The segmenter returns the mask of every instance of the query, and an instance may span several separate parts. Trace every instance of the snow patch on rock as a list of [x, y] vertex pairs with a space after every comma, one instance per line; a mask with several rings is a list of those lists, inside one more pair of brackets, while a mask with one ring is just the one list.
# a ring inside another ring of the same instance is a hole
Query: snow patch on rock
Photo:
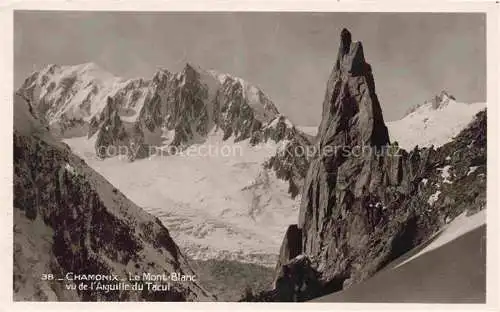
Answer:
[[479, 167], [480, 166], [472, 166], [470, 167], [469, 168], [469, 169], [467, 173], [467, 177], [468, 176], [476, 171]]
[[436, 249], [477, 228], [485, 224], [486, 224], [486, 210], [482, 210], [472, 215], [468, 216], [466, 212], [461, 214], [444, 227], [442, 231], [438, 235], [431, 243], [418, 253], [396, 266], [397, 267], [401, 266], [422, 255], [432, 250]]
[[451, 176], [450, 170], [451, 166], [449, 165], [446, 166], [442, 168], [439, 168], [436, 170], [441, 171], [441, 176], [443, 179], [443, 183], [450, 184], [454, 183], [450, 180]]
[[438, 200], [439, 196], [442, 193], [440, 192], [442, 191], [438, 190], [430, 196], [428, 200], [429, 201], [427, 201], [430, 206], [433, 206], [436, 201]]

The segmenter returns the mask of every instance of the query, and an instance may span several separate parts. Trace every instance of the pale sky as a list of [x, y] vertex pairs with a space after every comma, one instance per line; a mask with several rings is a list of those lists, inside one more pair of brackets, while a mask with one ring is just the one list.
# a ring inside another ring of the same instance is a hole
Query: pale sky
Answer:
[[15, 87], [19, 86], [28, 74], [48, 64], [72, 65], [87, 62], [93, 62], [116, 75], [128, 78], [139, 77], [151, 78], [157, 68], [165, 68], [171, 71], [180, 71], [186, 62], [238, 76], [259, 87], [274, 101], [280, 111], [298, 125], [318, 125], [321, 118], [321, 107], [328, 77], [335, 62], [341, 28], [350, 29], [354, 41], [362, 41], [366, 59], [372, 66], [377, 92], [386, 121], [399, 119], [409, 107], [423, 102], [444, 89], [463, 102], [484, 102], [486, 98], [486, 17], [480, 13], [323, 13], [175, 13], [153, 12], [70, 12], [16, 11], [14, 17], [14, 71]]

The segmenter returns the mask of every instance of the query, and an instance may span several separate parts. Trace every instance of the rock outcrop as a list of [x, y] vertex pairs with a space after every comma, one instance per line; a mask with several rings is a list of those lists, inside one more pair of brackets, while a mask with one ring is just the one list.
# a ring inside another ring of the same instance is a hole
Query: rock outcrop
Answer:
[[301, 233], [301, 229], [299, 229], [297, 225], [294, 224], [289, 226], [285, 234], [285, 236], [280, 249], [280, 258], [278, 261], [276, 268], [277, 271], [280, 270], [281, 266], [286, 264], [289, 260], [294, 258], [302, 254]]
[[430, 103], [430, 107], [434, 110], [436, 110], [444, 107], [448, 105], [450, 101], [450, 100], [455, 101], [456, 99], [455, 97], [444, 90], [441, 91], [441, 92], [428, 101], [426, 101], [423, 103], [416, 105], [412, 107], [406, 111], [403, 118], [412, 113], [413, 113], [423, 106]]
[[281, 144], [274, 155], [264, 162], [264, 168], [271, 169], [275, 172], [277, 177], [288, 182], [289, 186], [288, 193], [294, 198], [300, 193], [307, 171], [310, 162], [314, 152], [313, 145], [313, 140], [308, 136], [299, 130], [283, 116], [279, 116], [260, 131], [255, 132], [250, 142], [256, 141], [259, 142], [266, 142], [270, 140]]
[[[215, 299], [197, 281], [179, 282], [172, 281], [170, 289], [153, 290], [148, 288], [142, 274], [171, 274], [196, 275], [162, 223], [138, 207], [70, 151], [69, 147], [53, 138], [41, 121], [33, 115], [31, 105], [20, 96], [15, 95], [14, 108], [14, 204], [14, 300], [62, 301], [210, 301]], [[101, 284], [112, 284], [118, 287], [119, 282], [129, 282], [128, 273], [141, 276], [142, 290], [113, 289], [109, 291], [97, 290], [96, 280], [82, 279], [74, 281], [67, 277], [68, 272], [70, 276], [86, 275], [116, 275], [120, 280], [113, 282], [101, 280]], [[80, 283], [87, 285], [87, 291], [80, 288], [69, 290], [65, 284]], [[55, 279], [43, 279], [41, 274], [51, 274]]]
[[[282, 247], [274, 290], [261, 296], [267, 300], [300, 300], [339, 290], [369, 278], [390, 262], [429, 238], [446, 223], [464, 211], [472, 212], [485, 208], [486, 136], [486, 112], [479, 113], [473, 122], [451, 142], [439, 148], [416, 148], [408, 152], [389, 144], [389, 138], [375, 90], [374, 80], [370, 65], [365, 62], [362, 43], [352, 42], [350, 33], [344, 28], [341, 35], [338, 58], [328, 81], [323, 107], [323, 115], [316, 143], [317, 152], [311, 161], [303, 187], [299, 221], [294, 231], [297, 241], [291, 241], [288, 232]], [[290, 290], [278, 282], [289, 265], [304, 257], [311, 260], [301, 265], [315, 272], [315, 278], [296, 276], [288, 278], [303, 280], [294, 284], [303, 286], [295, 289], [295, 294], [290, 295]], [[302, 255], [296, 256], [296, 249], [301, 250]]]

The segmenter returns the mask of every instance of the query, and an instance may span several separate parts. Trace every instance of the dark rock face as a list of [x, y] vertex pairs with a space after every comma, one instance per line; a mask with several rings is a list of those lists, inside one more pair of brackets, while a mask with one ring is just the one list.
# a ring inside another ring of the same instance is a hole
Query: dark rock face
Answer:
[[302, 237], [301, 230], [295, 225], [290, 225], [287, 230], [282, 245], [280, 249], [280, 258], [277, 263], [276, 270], [280, 269], [282, 265], [286, 264], [287, 262], [301, 254], [302, 252], [301, 235]]
[[[394, 163], [400, 160], [396, 158], [376, 159], [371, 153], [389, 142], [388, 132], [384, 124], [380, 106], [375, 93], [372, 73], [369, 65], [365, 63], [361, 43], [352, 43], [347, 31], [343, 31], [338, 61], [330, 77], [323, 106], [324, 114], [319, 130], [318, 142], [320, 155], [312, 160], [306, 179], [300, 213], [299, 225], [304, 231], [303, 243], [305, 252], [318, 253], [323, 249], [321, 236], [317, 235], [331, 223], [331, 214], [339, 214], [348, 210], [357, 210], [355, 214], [364, 214], [364, 209], [368, 207], [370, 201], [376, 202], [379, 194], [372, 196], [368, 193], [375, 193], [377, 180], [384, 179], [382, 171], [378, 177], [373, 177], [370, 171], [378, 166], [394, 167]], [[346, 154], [353, 153], [355, 148], [368, 149], [369, 153], [359, 158], [346, 156]], [[363, 220], [360, 215], [353, 222], [361, 230], [366, 228], [365, 223], [374, 220]], [[360, 200], [357, 208], [352, 206], [357, 196]], [[363, 230], [358, 234], [363, 236]], [[342, 149], [342, 153], [336, 150]]]
[[301, 255], [292, 259], [285, 264], [281, 265], [277, 272], [277, 276], [274, 282], [274, 289], [270, 291], [264, 291], [257, 294], [253, 294], [243, 297], [241, 301], [254, 302], [297, 302], [306, 301], [322, 295], [325, 288], [319, 280], [319, 274], [308, 257]]
[[[192, 140], [196, 134], [204, 136], [208, 133], [210, 125], [214, 122], [209, 120], [208, 116], [213, 116], [213, 111], [210, 111], [210, 107], [205, 105], [205, 101], [209, 101], [208, 88], [200, 79], [200, 73], [193, 68], [188, 63], [180, 75], [170, 75], [171, 79], [166, 82], [166, 89], [156, 88], [155, 92], [159, 93], [161, 111], [168, 117], [165, 121], [167, 128], [175, 130], [175, 134], [172, 145], [177, 146], [188, 142]], [[160, 126], [162, 121], [158, 120], [161, 123], [156, 123], [156, 127]], [[155, 116], [154, 112], [150, 115]], [[162, 118], [160, 113], [159, 118]]]
[[318, 273], [312, 266], [312, 264], [309, 258], [304, 256], [300, 256], [294, 258], [279, 268], [278, 275], [275, 282], [275, 289], [280, 290], [271, 294], [273, 295], [275, 301], [289, 302], [290, 301], [307, 301], [322, 294], [322, 286], [318, 279]]
[[340, 49], [338, 59], [327, 84], [327, 89], [323, 105], [323, 112], [318, 135], [320, 147], [331, 146], [349, 147], [358, 146], [383, 146], [389, 142], [388, 132], [383, 120], [382, 112], [375, 91], [375, 86], [370, 64], [365, 63], [362, 44], [358, 42], [353, 43], [343, 39]]
[[[485, 208], [486, 132], [486, 112], [479, 113], [475, 120], [451, 142], [437, 149], [416, 149], [407, 152], [389, 144], [389, 138], [375, 90], [371, 68], [365, 62], [361, 43], [352, 43], [348, 31], [343, 31], [338, 59], [328, 82], [323, 108], [323, 117], [317, 138], [318, 152], [311, 161], [303, 187], [298, 229], [302, 235], [296, 237], [300, 242], [292, 241], [286, 236], [283, 246], [302, 245], [299, 249], [311, 262], [323, 291], [334, 291], [369, 278], [391, 261], [423, 242], [450, 220], [466, 210], [472, 212]], [[281, 262], [289, 257], [289, 248], [283, 247], [277, 274], [278, 278], [284, 266]], [[273, 294], [289, 291], [276, 284]], [[316, 296], [319, 291], [313, 290], [309, 295]]]
[[294, 198], [299, 194], [304, 182], [309, 164], [313, 155], [313, 144], [312, 139], [308, 137], [303, 133], [294, 127], [287, 127], [286, 123], [282, 120], [282, 117], [278, 117], [279, 119], [275, 127], [267, 127], [258, 132], [259, 136], [254, 136], [251, 140], [263, 141], [272, 140], [276, 142], [283, 142], [282, 148], [278, 150], [276, 154], [270, 157], [264, 164], [265, 168], [274, 170], [278, 178], [289, 182], [289, 186], [288, 193]]
[[96, 133], [97, 137], [95, 143], [96, 156], [100, 158], [106, 158], [124, 154], [131, 162], [137, 158], [142, 158], [148, 156], [148, 150], [144, 134], [149, 128], [153, 122], [150, 114], [144, 113], [144, 109], [140, 111], [141, 121], [130, 124], [123, 121], [118, 113], [119, 109], [116, 102], [113, 98], [108, 97], [106, 106], [99, 116], [99, 119], [93, 118], [90, 123], [88, 137], [90, 137]]
[[[197, 282], [174, 283], [169, 291], [156, 292], [146, 289], [142, 291], [75, 291], [68, 293], [60, 283], [43, 285], [39, 275], [30, 283], [27, 268], [22, 266], [33, 254], [28, 250], [32, 244], [36, 247], [38, 237], [32, 233], [46, 228], [47, 240], [40, 240], [49, 247], [39, 257], [46, 260], [36, 262], [38, 266], [45, 266], [44, 271], [40, 273], [62, 276], [69, 272], [76, 274], [115, 274], [125, 279], [130, 271], [139, 275], [144, 273], [165, 274], [175, 273], [195, 275], [167, 230], [158, 219], [151, 216], [131, 202], [120, 192], [73, 154], [67, 146], [52, 139], [45, 129], [34, 125], [36, 121], [27, 110], [23, 111], [24, 101], [16, 96], [14, 131], [14, 232], [15, 254], [14, 295], [17, 300], [52, 300], [119, 301], [187, 301], [214, 300]], [[53, 293], [54, 297], [50, 299], [44, 293]]]
[[228, 138], [232, 135], [235, 136], [235, 141], [240, 141], [251, 137], [254, 132], [261, 129], [262, 124], [274, 118], [279, 113], [274, 106], [264, 95], [259, 89], [257, 95], [263, 106], [267, 108], [267, 114], [258, 119], [255, 112], [250, 105], [247, 98], [244, 95], [245, 89], [241, 82], [228, 77], [223, 83], [219, 92], [219, 102], [220, 112], [217, 118], [220, 123], [220, 127], [224, 132], [224, 138]]
[[97, 134], [97, 138], [95, 143], [96, 155], [101, 158], [105, 158], [107, 154], [105, 151], [107, 149], [111, 146], [120, 146], [126, 144], [127, 135], [124, 128], [122, 121], [117, 111], [116, 106], [112, 99], [108, 97], [106, 106], [100, 116], [100, 125], [96, 126], [100, 129]]

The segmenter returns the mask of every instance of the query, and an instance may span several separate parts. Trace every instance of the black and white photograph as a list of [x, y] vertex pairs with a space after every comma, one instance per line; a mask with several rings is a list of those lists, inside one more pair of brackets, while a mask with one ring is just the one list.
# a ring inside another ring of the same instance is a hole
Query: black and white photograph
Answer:
[[481, 12], [156, 11], [35, 10], [13, 10], [13, 85], [11, 106], [13, 118], [11, 179], [12, 202], [5, 207], [11, 211], [12, 255], [12, 302], [213, 302], [487, 304], [487, 212], [498, 208], [486, 200], [489, 165], [487, 135], [492, 104], [487, 95], [488, 69], [487, 58], [487, 13]]

